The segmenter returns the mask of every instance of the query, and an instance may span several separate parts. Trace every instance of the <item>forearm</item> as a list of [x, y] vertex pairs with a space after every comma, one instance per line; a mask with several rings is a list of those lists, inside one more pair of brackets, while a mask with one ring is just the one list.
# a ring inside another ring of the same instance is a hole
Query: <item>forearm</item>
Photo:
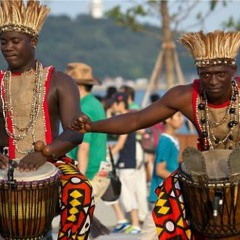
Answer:
[[85, 175], [87, 168], [88, 162], [83, 161], [79, 160], [78, 161], [78, 167], [81, 173]]
[[81, 143], [83, 139], [83, 134], [78, 133], [78, 132], [70, 130], [64, 130], [63, 133], [53, 140], [51, 144], [49, 144], [51, 152], [52, 155], [53, 153], [55, 157], [59, 157], [63, 156]]
[[23, 158], [21, 160], [19, 164], [19, 168], [21, 171], [30, 170], [36, 170], [42, 165], [49, 159], [58, 159], [58, 158], [63, 156], [73, 148], [79, 144], [80, 144], [82, 140], [82, 136], [81, 134], [77, 134], [72, 131], [67, 130], [69, 131], [64, 131], [61, 135], [52, 141], [52, 143], [46, 145], [42, 140], [37, 140], [34, 144], [34, 151], [29, 153]]
[[116, 116], [103, 120], [95, 122], [92, 122], [91, 129], [92, 132], [100, 132], [112, 134], [119, 134], [117, 135], [123, 134], [127, 134], [134, 131], [139, 128], [138, 123], [136, 120], [136, 116], [135, 115], [131, 113], [126, 113], [128, 114], [123, 114]]
[[119, 153], [119, 151], [123, 148], [117, 145], [114, 145], [111, 149], [112, 154], [115, 155]]
[[163, 179], [165, 179], [171, 175], [171, 171], [170, 173], [169, 171], [165, 169], [159, 172], [157, 172], [157, 175]]
[[123, 149], [128, 135], [121, 135], [120, 137], [119, 135], [118, 141], [116, 143], [111, 149], [113, 155], [117, 154]]
[[81, 173], [84, 174], [85, 174], [87, 170], [89, 153], [89, 148], [90, 146], [88, 142], [82, 142], [81, 146], [78, 147], [77, 158], [78, 163], [78, 167]]
[[167, 170], [167, 166], [166, 161], [162, 161], [164, 162], [157, 163], [156, 168], [156, 175], [162, 178], [162, 179], [166, 179], [167, 177], [171, 175], [171, 172]]

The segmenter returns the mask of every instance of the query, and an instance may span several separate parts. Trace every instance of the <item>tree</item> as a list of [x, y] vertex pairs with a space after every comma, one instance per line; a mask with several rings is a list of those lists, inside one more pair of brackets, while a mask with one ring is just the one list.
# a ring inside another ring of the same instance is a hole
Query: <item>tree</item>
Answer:
[[[179, 1], [177, 8], [175, 6], [176, 12], [170, 15], [168, 5], [170, 1], [164, 0], [148, 0], [143, 3], [134, 5], [135, 1], [133, 1], [133, 6], [127, 9], [125, 12], [121, 11], [120, 5], [107, 12], [107, 15], [114, 18], [118, 25], [130, 27], [134, 31], [141, 31], [156, 37], [162, 41], [160, 51], [147, 88], [142, 104], [143, 108], [146, 105], [151, 91], [157, 91], [160, 77], [163, 69], [165, 68], [167, 88], [172, 87], [176, 82], [181, 84], [185, 82], [184, 77], [179, 62], [173, 35], [177, 33], [177, 29], [181, 22], [185, 20], [189, 14], [200, 2], [199, 0], [193, 1]], [[159, 25], [161, 25], [161, 30], [158, 34], [147, 31], [139, 21], [139, 16], [146, 17], [155, 14], [159, 16]], [[195, 24], [203, 24], [205, 19], [209, 14], [212, 11], [216, 8], [218, 1], [216, 0], [209, 1], [210, 6], [203, 16], [203, 13], [198, 13], [196, 17], [196, 23], [192, 23], [192, 27]], [[226, 1], [222, 1], [222, 4], [226, 4]], [[176, 5], [175, 0], [174, 3]]]

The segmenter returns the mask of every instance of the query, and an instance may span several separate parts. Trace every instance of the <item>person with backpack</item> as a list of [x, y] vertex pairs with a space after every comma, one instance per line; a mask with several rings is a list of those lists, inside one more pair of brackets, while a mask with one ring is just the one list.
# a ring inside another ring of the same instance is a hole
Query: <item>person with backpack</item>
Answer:
[[[161, 122], [158, 123], [145, 129], [145, 131], [140, 140], [141, 146], [145, 154], [145, 162], [147, 183], [150, 183], [151, 181], [155, 156], [155, 152], [158, 144], [159, 138], [161, 134], [164, 130], [164, 124]], [[150, 95], [150, 99], [151, 103], [158, 101], [161, 97], [158, 93], [154, 93]]]

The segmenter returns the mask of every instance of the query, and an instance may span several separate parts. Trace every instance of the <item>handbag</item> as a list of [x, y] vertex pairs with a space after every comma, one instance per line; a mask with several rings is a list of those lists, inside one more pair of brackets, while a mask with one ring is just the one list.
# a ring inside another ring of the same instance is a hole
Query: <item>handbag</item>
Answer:
[[110, 173], [110, 183], [107, 189], [103, 195], [102, 195], [101, 199], [104, 201], [110, 202], [115, 201], [118, 199], [119, 199], [121, 192], [121, 182], [118, 175], [117, 176], [116, 168], [110, 146], [108, 146], [109, 151], [110, 159], [112, 166], [112, 170]]

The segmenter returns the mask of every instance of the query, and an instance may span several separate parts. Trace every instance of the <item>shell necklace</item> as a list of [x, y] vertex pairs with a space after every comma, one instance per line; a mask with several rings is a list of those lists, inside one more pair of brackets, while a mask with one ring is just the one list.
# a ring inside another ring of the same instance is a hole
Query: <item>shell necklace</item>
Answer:
[[[15, 120], [15, 116], [14, 114], [15, 110], [12, 103], [13, 96], [11, 91], [12, 79], [12, 75], [11, 71], [6, 71], [4, 74], [1, 86], [1, 96], [3, 108], [3, 113], [5, 121], [5, 128], [7, 133], [13, 140], [17, 150], [21, 153], [27, 153], [26, 151], [22, 152], [17, 149], [17, 141], [18, 141], [24, 138], [29, 134], [31, 134], [34, 142], [35, 130], [35, 125], [38, 118], [39, 114], [42, 104], [41, 94], [43, 85], [42, 83], [43, 73], [43, 68], [42, 64], [36, 61], [36, 65], [35, 78], [33, 88], [33, 93], [30, 110], [29, 116], [29, 120], [26, 122], [25, 126], [19, 126]], [[12, 132], [9, 128], [7, 120], [8, 116], [10, 118], [12, 125]]]
[[[198, 101], [197, 111], [200, 111], [200, 120], [198, 116], [198, 120], [202, 134], [204, 150], [210, 150], [214, 149], [221, 144], [226, 144], [226, 142], [229, 142], [228, 148], [232, 150], [233, 140], [233, 131], [235, 127], [239, 125], [239, 111], [238, 107], [239, 101], [239, 96], [238, 87], [236, 82], [233, 78], [231, 81], [231, 97], [230, 102], [226, 109], [226, 111], [221, 119], [217, 121], [210, 119], [207, 95], [205, 89], [202, 93], [200, 97], [200, 104]], [[227, 124], [227, 132], [220, 138], [217, 134], [217, 128], [224, 124]], [[213, 131], [214, 127], [216, 129], [215, 134]]]

